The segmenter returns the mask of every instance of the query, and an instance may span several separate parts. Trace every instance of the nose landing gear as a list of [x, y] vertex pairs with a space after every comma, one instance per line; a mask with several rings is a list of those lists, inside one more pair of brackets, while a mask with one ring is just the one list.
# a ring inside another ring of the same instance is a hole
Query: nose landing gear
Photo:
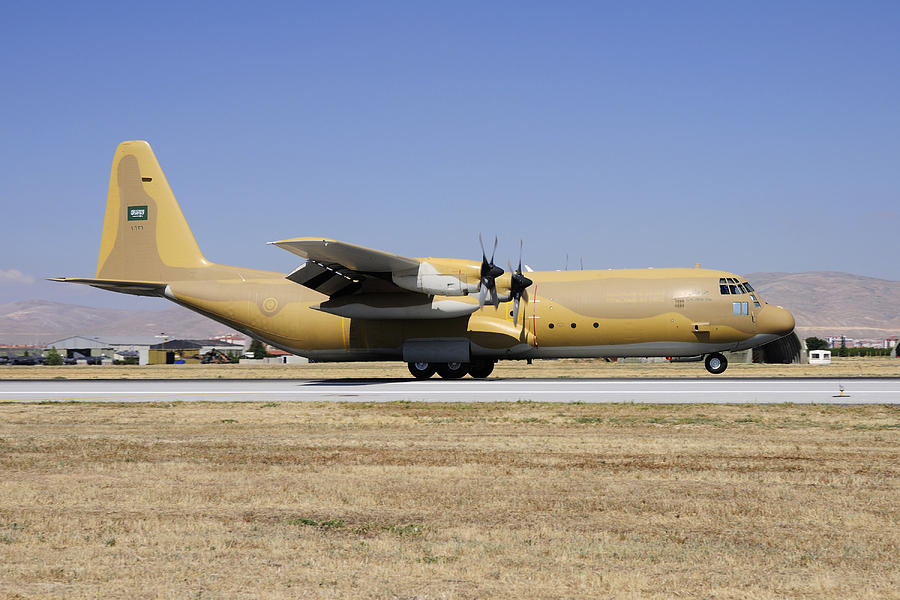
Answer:
[[727, 369], [728, 362], [725, 356], [720, 353], [710, 353], [705, 360], [705, 368], [712, 374], [721, 374]]

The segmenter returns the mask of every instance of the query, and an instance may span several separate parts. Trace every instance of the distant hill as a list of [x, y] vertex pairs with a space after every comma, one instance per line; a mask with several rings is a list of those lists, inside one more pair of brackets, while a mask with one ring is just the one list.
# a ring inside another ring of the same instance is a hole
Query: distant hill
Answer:
[[857, 339], [876, 339], [900, 335], [900, 282], [875, 278], [840, 272], [806, 272], [802, 273], [750, 273], [745, 276], [767, 302], [783, 306], [793, 313], [797, 324], [797, 330], [801, 337], [841, 335]]
[[[900, 334], [900, 282], [837, 272], [807, 272], [803, 273], [749, 273], [746, 277], [768, 303], [782, 305], [794, 314], [800, 337], [842, 335], [857, 339], [879, 339]], [[234, 332], [225, 326], [178, 306], [162, 310], [132, 310], [97, 308], [39, 300], [25, 300], [0, 306], [0, 343], [43, 343], [71, 335], [155, 335], [163, 332], [180, 337], [203, 338]]]
[[187, 338], [204, 338], [236, 332], [225, 326], [177, 305], [161, 310], [137, 310], [97, 308], [34, 299], [0, 305], [0, 344], [41, 344], [72, 335], [151, 336], [162, 333]]

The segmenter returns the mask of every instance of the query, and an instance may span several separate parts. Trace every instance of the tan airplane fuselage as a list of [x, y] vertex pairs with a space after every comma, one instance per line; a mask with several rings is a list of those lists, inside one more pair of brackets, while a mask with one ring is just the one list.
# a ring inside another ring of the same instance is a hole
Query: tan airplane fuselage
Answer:
[[[500, 305], [478, 307], [479, 262], [456, 259], [410, 259], [326, 239], [300, 238], [275, 243], [310, 260], [292, 275], [214, 264], [203, 257], [148, 143], [139, 141], [120, 144], [113, 162], [96, 278], [59, 278], [123, 293], [163, 297], [292, 353], [322, 361], [391, 360], [417, 361], [419, 354], [462, 348], [471, 359], [488, 360], [568, 357], [691, 356], [756, 347], [792, 332], [795, 320], [784, 308], [769, 305], [743, 285], [721, 287], [722, 282], [738, 283], [741, 279], [732, 273], [696, 268], [528, 272], [531, 284], [523, 294], [517, 323], [513, 323], [513, 302], [501, 300], [510, 295], [510, 273], [496, 279]], [[345, 267], [340, 262], [393, 267], [393, 273]], [[318, 280], [325, 286], [346, 286], [346, 292], [319, 293]], [[338, 261], [326, 265], [323, 255]]]
[[[567, 357], [682, 356], [755, 347], [781, 337], [793, 329], [793, 319], [785, 309], [762, 303], [757, 309], [747, 295], [720, 295], [719, 278], [736, 276], [730, 273], [703, 269], [659, 269], [528, 272], [534, 283], [522, 305], [518, 326], [512, 324], [512, 302], [502, 302], [498, 308], [488, 305], [465, 317], [442, 319], [357, 319], [338, 316], [315, 309], [329, 298], [285, 279], [284, 274], [229, 267], [230, 278], [170, 282], [164, 296], [180, 304], [293, 353], [323, 361], [402, 359], [402, 345], [409, 339], [470, 339], [473, 356], [508, 359]], [[734, 302], [748, 303], [748, 314], [734, 314]], [[465, 296], [452, 299], [477, 305], [476, 297]]]

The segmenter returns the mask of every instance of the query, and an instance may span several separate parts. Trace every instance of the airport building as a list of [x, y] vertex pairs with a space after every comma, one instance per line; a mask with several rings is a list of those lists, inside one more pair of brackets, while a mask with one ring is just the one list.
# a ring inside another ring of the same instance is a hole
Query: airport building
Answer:
[[124, 360], [136, 353], [138, 364], [144, 365], [149, 364], [149, 350], [152, 345], [159, 343], [159, 338], [152, 336], [85, 336], [77, 335], [56, 340], [47, 344], [46, 348], [56, 348], [64, 357], [77, 359], [78, 355], [85, 357], [95, 357], [106, 356], [113, 360]]
[[244, 346], [227, 343], [217, 340], [199, 340], [176, 339], [154, 344], [149, 347], [149, 364], [198, 364], [202, 362], [203, 355], [214, 351], [220, 352], [229, 356], [233, 354], [240, 356], [244, 350]]
[[47, 348], [55, 348], [67, 358], [107, 356], [110, 360], [125, 360], [130, 357], [136, 357], [139, 365], [158, 364], [171, 364], [185, 356], [185, 362], [200, 362], [200, 356], [214, 349], [227, 354], [234, 352], [240, 355], [244, 349], [244, 345], [232, 344], [219, 340], [163, 340], [157, 336], [131, 336], [127, 337], [105, 336], [82, 336], [78, 335], [60, 339], [46, 344]]

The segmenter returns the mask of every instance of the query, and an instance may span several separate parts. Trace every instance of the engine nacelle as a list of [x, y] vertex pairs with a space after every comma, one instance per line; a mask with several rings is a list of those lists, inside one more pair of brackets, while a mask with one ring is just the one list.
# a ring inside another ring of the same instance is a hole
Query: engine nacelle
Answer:
[[433, 264], [424, 260], [416, 270], [392, 272], [392, 281], [401, 288], [420, 293], [432, 295], [459, 296], [477, 293], [479, 283], [478, 272], [468, 273], [473, 268], [467, 264], [465, 269], [448, 265]]
[[402, 294], [361, 294], [332, 299], [312, 308], [347, 318], [378, 320], [424, 319], [447, 319], [465, 316], [479, 310], [478, 304], [448, 297]]

